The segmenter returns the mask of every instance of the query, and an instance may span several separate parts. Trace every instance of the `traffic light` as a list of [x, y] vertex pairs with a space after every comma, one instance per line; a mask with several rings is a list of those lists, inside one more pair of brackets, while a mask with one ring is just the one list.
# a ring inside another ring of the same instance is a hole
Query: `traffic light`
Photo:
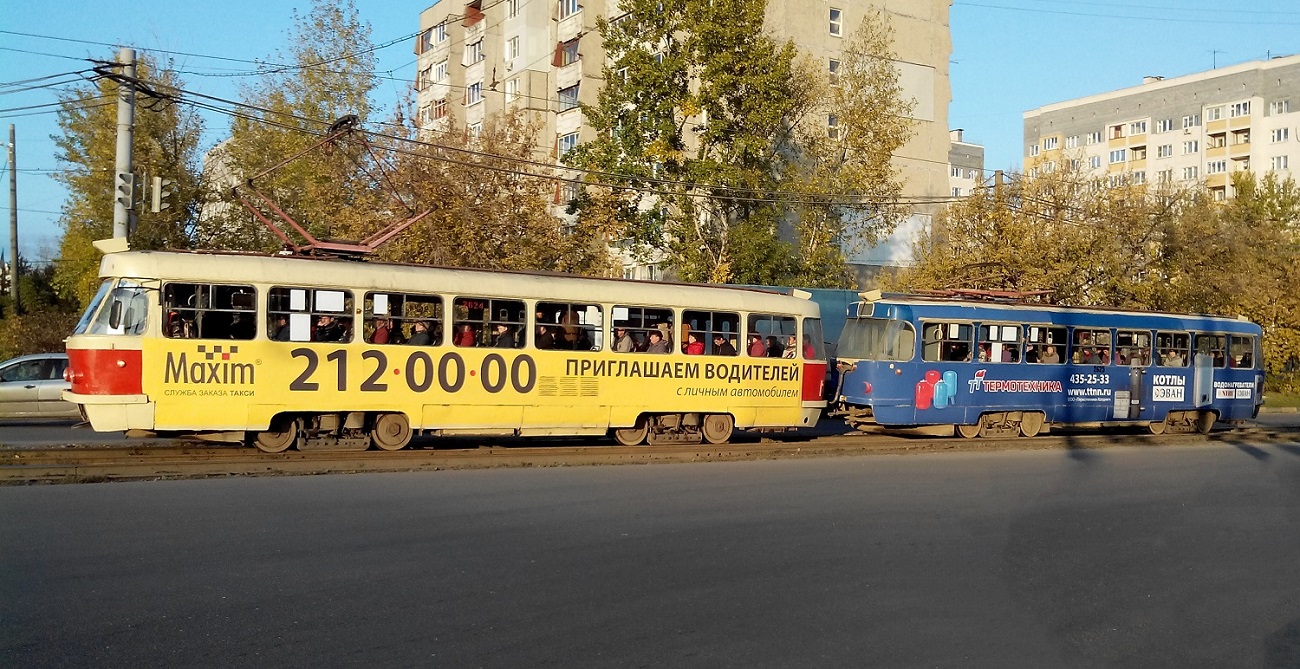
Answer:
[[116, 201], [129, 210], [134, 207], [135, 197], [135, 175], [131, 173], [118, 173], [116, 183]]
[[171, 203], [167, 201], [175, 194], [175, 185], [173, 180], [166, 179], [159, 177], [153, 177], [152, 181], [151, 200], [151, 211], [156, 213], [161, 211], [170, 207]]

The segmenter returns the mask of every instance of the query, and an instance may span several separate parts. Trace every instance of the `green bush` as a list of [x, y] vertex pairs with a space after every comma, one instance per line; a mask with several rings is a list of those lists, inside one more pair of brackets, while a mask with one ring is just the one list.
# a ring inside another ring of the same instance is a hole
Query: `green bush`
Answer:
[[64, 351], [63, 339], [70, 335], [78, 320], [78, 314], [70, 311], [47, 310], [31, 312], [21, 315], [10, 315], [0, 320], [0, 360], [8, 359], [16, 356], [34, 353]]

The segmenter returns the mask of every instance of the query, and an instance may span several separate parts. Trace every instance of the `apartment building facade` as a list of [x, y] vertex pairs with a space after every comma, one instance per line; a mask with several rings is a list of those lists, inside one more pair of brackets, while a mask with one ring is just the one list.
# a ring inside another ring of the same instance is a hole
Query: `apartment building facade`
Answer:
[[[421, 12], [417, 45], [417, 120], [422, 127], [436, 128], [452, 116], [473, 135], [487, 118], [506, 109], [523, 109], [543, 128], [540, 154], [560, 163], [563, 153], [594, 136], [578, 105], [596, 103], [606, 58], [595, 23], [600, 16], [617, 17], [621, 12], [618, 0], [441, 0]], [[776, 39], [788, 39], [833, 74], [839, 66], [839, 54], [870, 8], [881, 8], [890, 16], [895, 32], [895, 48], [904, 95], [915, 100], [916, 134], [895, 156], [907, 196], [934, 197], [948, 195], [948, 109], [951, 97], [948, 68], [951, 51], [948, 18], [951, 0], [768, 0], [765, 27]], [[909, 260], [912, 235], [929, 220], [932, 211], [918, 210], [890, 240], [851, 259], [856, 265], [904, 264]], [[654, 267], [628, 267], [629, 278], [659, 278]], [[557, 186], [556, 205], [572, 199], [573, 186]], [[832, 133], [838, 120], [829, 116], [823, 120]]]
[[1231, 174], [1247, 169], [1261, 175], [1273, 171], [1285, 178], [1291, 176], [1290, 158], [1293, 153], [1300, 159], [1300, 55], [1244, 63], [1175, 78], [1145, 77], [1142, 85], [1045, 106], [1024, 113], [1024, 167], [1031, 174], [1073, 165], [1115, 183], [1204, 183], [1215, 199], [1233, 198]]
[[983, 184], [984, 172], [984, 146], [964, 141], [964, 129], [955, 129], [950, 132], [949, 171], [949, 185], [952, 197], [967, 197]]

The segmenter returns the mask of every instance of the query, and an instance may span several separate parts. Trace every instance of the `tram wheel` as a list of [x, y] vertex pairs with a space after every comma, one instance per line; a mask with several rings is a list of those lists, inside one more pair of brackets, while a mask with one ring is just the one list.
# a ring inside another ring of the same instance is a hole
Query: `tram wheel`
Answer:
[[1030, 438], [1037, 436], [1040, 432], [1044, 423], [1045, 417], [1043, 413], [1037, 412], [1023, 412], [1020, 424], [1020, 434], [1025, 437]]
[[410, 441], [412, 434], [408, 420], [403, 413], [385, 413], [377, 416], [370, 432], [371, 439], [375, 446], [385, 451], [395, 451], [404, 448]]
[[972, 425], [963, 425], [959, 424], [955, 426], [957, 433], [964, 438], [971, 439], [978, 437], [982, 431], [982, 418], [981, 421]]
[[1202, 411], [1197, 414], [1195, 425], [1195, 429], [1202, 434], [1209, 434], [1217, 420], [1217, 415], [1211, 411]]
[[701, 430], [703, 438], [707, 443], [714, 444], [726, 443], [732, 435], [734, 424], [733, 418], [728, 414], [709, 414], [704, 417]]
[[1151, 434], [1156, 435], [1161, 435], [1165, 433], [1168, 424], [1166, 420], [1162, 420], [1158, 421], [1152, 421], [1148, 423], [1148, 428]]
[[255, 440], [256, 447], [263, 452], [272, 453], [283, 452], [295, 444], [300, 430], [300, 422], [296, 419], [288, 417], [278, 417], [271, 422], [270, 429], [258, 433]]
[[636, 446], [645, 442], [649, 432], [649, 421], [643, 416], [637, 419], [634, 427], [628, 428], [613, 429], [613, 436], [618, 443], [625, 446]]

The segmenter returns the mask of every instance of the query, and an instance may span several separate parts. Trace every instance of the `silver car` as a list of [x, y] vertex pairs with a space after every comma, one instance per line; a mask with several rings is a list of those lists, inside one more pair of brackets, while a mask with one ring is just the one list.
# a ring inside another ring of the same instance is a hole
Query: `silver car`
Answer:
[[64, 353], [45, 353], [22, 356], [0, 363], [0, 419], [29, 418], [81, 418], [79, 407], [62, 399], [62, 391], [70, 389], [70, 383], [64, 380], [64, 372], [68, 365], [68, 356]]

